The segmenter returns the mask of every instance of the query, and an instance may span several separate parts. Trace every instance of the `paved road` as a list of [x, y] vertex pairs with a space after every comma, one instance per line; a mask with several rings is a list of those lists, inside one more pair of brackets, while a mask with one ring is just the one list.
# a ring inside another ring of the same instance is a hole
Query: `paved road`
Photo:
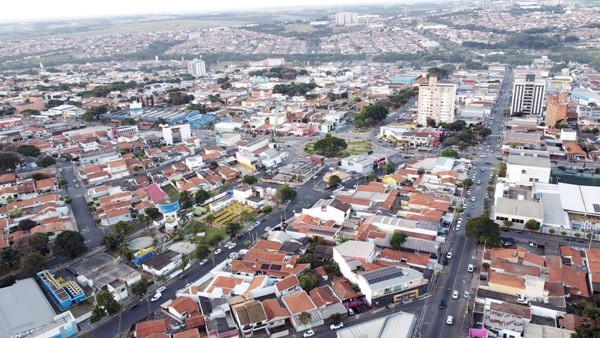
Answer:
[[[76, 179], [76, 177], [74, 173], [75, 168], [72, 162], [60, 161], [60, 160], [56, 163], [62, 171], [61, 173], [67, 181], [66, 192], [72, 199], [71, 205], [72, 211], [80, 233], [84, 236], [87, 245], [90, 250], [101, 245], [101, 242], [104, 235], [104, 231], [98, 227], [84, 197], [86, 192], [84, 185]], [[77, 183], [72, 183], [74, 179]]]
[[[467, 266], [475, 261], [475, 244], [474, 240], [464, 235], [467, 213], [474, 217], [480, 216], [483, 212], [484, 202], [491, 171], [496, 168], [499, 162], [496, 158], [496, 150], [501, 141], [499, 137], [488, 137], [490, 153], [488, 153], [488, 148], [485, 144], [478, 147], [475, 151], [476, 155], [472, 162], [473, 168], [469, 173], [475, 183], [471, 189], [471, 194], [465, 197], [465, 213], [461, 215], [462, 223], [460, 230], [451, 232], [448, 238], [447, 251], [452, 251], [452, 257], [439, 278], [437, 289], [433, 291], [431, 297], [426, 300], [422, 315], [421, 330], [425, 338], [444, 337], [458, 337], [464, 335], [463, 326], [466, 311], [467, 299], [463, 297], [463, 292], [467, 291], [472, 294], [471, 284], [473, 275], [467, 271]], [[498, 135], [502, 129], [503, 121], [503, 109], [508, 103], [512, 81], [512, 73], [507, 76], [509, 80], [505, 82], [502, 89], [504, 93], [500, 98], [497, 107], [494, 111], [495, 119], [490, 121], [490, 127], [493, 133]], [[454, 316], [454, 325], [446, 325], [446, 316]], [[459, 299], [452, 299], [451, 295], [454, 290], [459, 292]], [[443, 299], [447, 305], [446, 309], [440, 309], [439, 304]], [[478, 156], [486, 154], [486, 158]], [[480, 179], [481, 184], [475, 184]]]

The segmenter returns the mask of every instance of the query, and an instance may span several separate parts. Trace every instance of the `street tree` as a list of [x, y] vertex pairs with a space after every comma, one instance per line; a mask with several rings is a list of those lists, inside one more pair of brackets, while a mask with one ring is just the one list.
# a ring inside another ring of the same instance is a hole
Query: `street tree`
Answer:
[[328, 185], [328, 189], [334, 189], [341, 185], [342, 183], [342, 182], [341, 178], [337, 175], [331, 175], [329, 178]]
[[182, 208], [186, 209], [192, 207], [194, 202], [194, 200], [192, 197], [191, 193], [188, 191], [182, 191], [179, 195], [179, 203], [181, 204]]
[[312, 318], [311, 314], [307, 312], [303, 311], [305, 312], [301, 312], [298, 316], [299, 321], [304, 324], [307, 325], [309, 324]]
[[453, 158], [457, 158], [459, 155], [459, 153], [455, 150], [452, 148], [448, 147], [441, 152], [440, 156], [445, 157]]
[[59, 255], [67, 257], [74, 258], [88, 251], [88, 247], [85, 243], [85, 238], [78, 232], [68, 230], [60, 233], [57, 236], [54, 243], [53, 252], [55, 255]]
[[45, 156], [35, 162], [38, 167], [48, 167], [53, 165], [56, 164], [56, 160], [53, 157], [49, 156]]
[[498, 177], [506, 177], [506, 169], [507, 171], [506, 163], [502, 162], [501, 161], [498, 165]]
[[533, 219], [529, 219], [525, 224], [525, 228], [532, 231], [539, 231], [541, 227], [539, 222]]
[[281, 203], [286, 203], [286, 202], [294, 200], [297, 196], [297, 191], [286, 184], [280, 186], [277, 190], [276, 195], [277, 200]]
[[144, 278], [143, 277], [140, 281], [132, 285], [131, 290], [133, 294], [139, 298], [140, 298], [145, 296], [149, 287], [152, 283], [148, 279]]
[[489, 247], [500, 247], [500, 237], [501, 235], [499, 226], [492, 220], [484, 216], [479, 217], [470, 219], [466, 225], [466, 236], [475, 238], [478, 243], [485, 243]]
[[405, 233], [401, 232], [397, 232], [393, 234], [391, 240], [390, 239], [390, 244], [392, 247], [393, 248], [397, 250], [401, 248], [402, 244], [406, 241], [407, 237], [407, 235]]
[[17, 148], [17, 152], [25, 156], [36, 157], [41, 153], [40, 149], [32, 145], [31, 145], [23, 144], [25, 145], [21, 145]]
[[232, 238], [234, 238], [237, 234], [239, 231], [243, 229], [243, 227], [239, 222], [235, 222], [229, 221], [231, 222], [228, 222], [225, 229], [227, 234]]
[[395, 172], [395, 168], [396, 169], [394, 164], [390, 162], [388, 162], [385, 167], [385, 170], [386, 174], [390, 174]]
[[463, 186], [466, 188], [468, 188], [472, 186], [473, 184], [473, 180], [469, 178], [468, 178], [463, 181]]
[[199, 260], [206, 258], [210, 253], [211, 252], [210, 248], [207, 245], [201, 244], [197, 246], [194, 252], [194, 257]]
[[107, 315], [110, 316], [116, 315], [121, 309], [121, 305], [115, 300], [114, 296], [110, 292], [106, 290], [101, 290], [96, 296], [96, 305], [92, 311], [92, 315], [90, 319], [91, 323], [94, 323], [100, 320]]
[[328, 319], [332, 322], [336, 323], [340, 321], [343, 315], [340, 313], [334, 313], [330, 315]]
[[43, 270], [47, 267], [47, 263], [45, 259], [41, 254], [37, 253], [28, 253], [20, 259], [21, 273], [24, 277], [33, 277], [39, 272]]
[[17, 252], [20, 257], [32, 253], [38, 253], [42, 255], [45, 255], [49, 253], [48, 246], [48, 240], [47, 236], [45, 237], [34, 235], [28, 235], [19, 238], [15, 240], [12, 246], [13, 250]]
[[242, 181], [245, 184], [253, 185], [257, 183], [258, 181], [258, 180], [255, 176], [251, 175], [244, 175]]

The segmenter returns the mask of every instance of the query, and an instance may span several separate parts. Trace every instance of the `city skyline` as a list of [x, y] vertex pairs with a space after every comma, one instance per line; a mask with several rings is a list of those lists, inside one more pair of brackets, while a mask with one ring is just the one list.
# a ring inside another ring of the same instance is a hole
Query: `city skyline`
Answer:
[[[241, 0], [226, 0], [215, 3], [205, 2], [190, 3], [183, 0], [176, 0], [167, 2], [155, 0], [131, 0], [124, 3], [116, 0], [110, 0], [99, 2], [85, 2], [83, 7], [82, 2], [73, 0], [39, 1], [33, 1], [15, 2], [5, 5], [5, 10], [0, 13], [0, 22], [34, 21], [55, 20], [94, 17], [105, 17], [125, 15], [162, 14], [184, 14], [205, 13], [217, 11], [229, 11], [260, 10], [274, 8], [310, 7], [355, 5], [398, 4], [408, 1], [404, 0], [310, 0], [291, 0], [284, 3], [271, 0], [254, 0], [251, 5]], [[409, 3], [424, 2], [424, 0], [416, 0]]]

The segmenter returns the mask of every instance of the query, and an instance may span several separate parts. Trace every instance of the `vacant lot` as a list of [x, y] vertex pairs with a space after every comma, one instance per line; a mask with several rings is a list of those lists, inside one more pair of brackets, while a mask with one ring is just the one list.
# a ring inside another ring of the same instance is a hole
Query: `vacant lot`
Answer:
[[[364, 140], [359, 141], [347, 141], [348, 147], [343, 153], [341, 157], [346, 157], [354, 155], [358, 155], [365, 154], [373, 150], [371, 142]], [[314, 154], [314, 150], [313, 148], [316, 141], [312, 141], [305, 144], [304, 148], [304, 152], [310, 155]]]

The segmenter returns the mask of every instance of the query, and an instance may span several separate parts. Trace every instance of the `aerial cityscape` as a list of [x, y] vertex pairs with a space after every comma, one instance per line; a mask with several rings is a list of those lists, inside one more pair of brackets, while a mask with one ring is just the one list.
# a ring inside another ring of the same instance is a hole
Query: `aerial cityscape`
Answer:
[[42, 4], [28, 0], [8, 5], [0, 20], [0, 338], [58, 337], [141, 338], [326, 337], [349, 338], [577, 338], [600, 337], [600, 0], [321, 1], [192, 2], [108, 1], [74, 6], [71, 0], [57, 0]]

